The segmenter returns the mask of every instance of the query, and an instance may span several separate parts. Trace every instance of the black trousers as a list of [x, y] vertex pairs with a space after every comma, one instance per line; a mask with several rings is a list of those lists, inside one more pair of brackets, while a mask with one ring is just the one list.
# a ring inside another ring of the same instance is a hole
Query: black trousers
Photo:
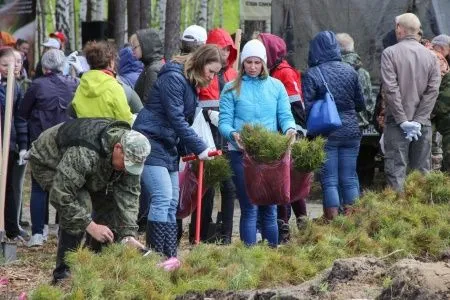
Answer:
[[14, 151], [10, 151], [7, 166], [5, 200], [5, 208], [4, 215], [6, 236], [11, 239], [16, 237], [20, 234], [18, 220], [19, 203], [15, 199], [14, 195], [13, 182], [13, 167], [15, 162], [18, 158]]

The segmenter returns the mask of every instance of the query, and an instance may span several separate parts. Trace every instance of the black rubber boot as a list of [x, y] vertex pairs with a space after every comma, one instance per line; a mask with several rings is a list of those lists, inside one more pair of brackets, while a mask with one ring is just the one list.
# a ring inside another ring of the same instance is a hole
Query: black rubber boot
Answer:
[[169, 258], [178, 256], [177, 255], [177, 237], [178, 227], [176, 223], [165, 223], [166, 232], [165, 235], [164, 250], [164, 254]]
[[70, 277], [70, 271], [68, 266], [65, 261], [65, 256], [67, 252], [76, 250], [81, 244], [84, 233], [77, 235], [73, 235], [68, 233], [64, 230], [60, 228], [58, 235], [58, 241], [56, 262], [56, 266], [53, 272], [53, 279], [52, 283], [55, 284], [59, 281], [66, 278]]
[[278, 226], [279, 238], [279, 242], [280, 244], [284, 244], [288, 242], [290, 239], [290, 231], [289, 224], [280, 219], [277, 220]]
[[148, 221], [147, 225], [146, 234], [146, 241], [147, 247], [149, 247], [156, 252], [161, 253], [159, 254], [164, 254], [164, 248], [166, 229], [166, 224], [168, 224], [164, 222]]

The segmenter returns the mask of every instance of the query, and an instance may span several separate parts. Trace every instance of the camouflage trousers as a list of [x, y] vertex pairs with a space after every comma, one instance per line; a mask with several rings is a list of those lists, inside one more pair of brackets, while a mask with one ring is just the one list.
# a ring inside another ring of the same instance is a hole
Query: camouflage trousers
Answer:
[[432, 148], [431, 152], [432, 158], [431, 162], [432, 164], [432, 170], [433, 170], [437, 171], [442, 169], [443, 154], [442, 143], [442, 136], [435, 128], [435, 126], [432, 126], [433, 131], [432, 138]]
[[443, 157], [442, 164], [442, 171], [450, 172], [450, 134], [446, 135], [442, 135], [442, 153]]
[[[120, 210], [114, 200], [111, 192], [107, 192], [106, 188], [96, 192], [89, 191], [85, 188], [81, 188], [77, 193], [74, 199], [74, 205], [83, 207], [92, 217], [92, 219], [95, 223], [108, 226], [114, 234], [115, 240], [119, 240], [124, 237], [119, 236], [121, 224], [119, 222], [122, 218], [119, 216]], [[74, 227], [73, 222], [68, 222], [67, 216], [64, 215], [59, 205], [60, 201], [52, 196], [51, 190], [55, 171], [39, 163], [38, 161], [31, 159], [30, 162], [31, 171], [33, 176], [45, 191], [49, 192], [49, 201], [59, 213], [59, 226], [68, 233], [74, 235], [78, 235], [84, 233], [85, 229], [83, 226]]]

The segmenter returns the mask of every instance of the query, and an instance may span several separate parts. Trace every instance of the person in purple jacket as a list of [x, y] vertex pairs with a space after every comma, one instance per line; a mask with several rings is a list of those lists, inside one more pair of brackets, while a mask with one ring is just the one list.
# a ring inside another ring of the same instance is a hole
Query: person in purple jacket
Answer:
[[128, 46], [121, 49], [119, 53], [119, 64], [118, 73], [120, 81], [128, 85], [132, 88], [134, 88], [136, 82], [144, 68], [144, 64], [134, 56], [131, 48], [132, 47]]
[[[27, 128], [29, 144], [35, 141], [43, 131], [60, 123], [67, 121], [69, 118], [66, 111], [73, 98], [76, 89], [79, 83], [78, 79], [68, 76], [62, 75], [62, 71], [65, 63], [65, 55], [61, 50], [51, 49], [44, 54], [42, 58], [42, 65], [44, 76], [35, 79], [25, 94], [24, 98], [19, 111], [18, 117], [27, 123]], [[32, 176], [32, 184], [30, 206], [30, 210], [32, 226], [32, 236], [28, 244], [30, 247], [43, 245], [44, 239], [43, 233], [48, 195]]]

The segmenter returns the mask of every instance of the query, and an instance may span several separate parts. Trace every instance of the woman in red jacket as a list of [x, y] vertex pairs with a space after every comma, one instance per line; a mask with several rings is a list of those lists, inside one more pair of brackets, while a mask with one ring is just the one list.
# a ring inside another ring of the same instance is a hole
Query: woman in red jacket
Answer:
[[[285, 87], [289, 97], [291, 105], [291, 110], [297, 125], [306, 128], [305, 124], [304, 105], [302, 98], [300, 73], [289, 64], [286, 59], [287, 52], [287, 48], [283, 39], [275, 35], [267, 33], [261, 33], [258, 37], [262, 42], [266, 48], [267, 60], [267, 65], [271, 76], [281, 81]], [[278, 218], [279, 238], [281, 243], [289, 241], [289, 220], [291, 205], [297, 220], [297, 225], [301, 226], [304, 222], [307, 215], [306, 208], [306, 203], [305, 198], [287, 205], [278, 205]]]
[[[233, 41], [229, 33], [223, 29], [220, 28], [211, 30], [208, 34], [206, 44], [215, 44], [222, 50], [222, 54], [227, 62], [227, 63], [218, 74], [211, 82], [209, 86], [199, 90], [199, 104], [203, 109], [206, 118], [209, 122], [216, 146], [219, 149], [226, 150], [226, 142], [223, 140], [218, 131], [218, 114], [220, 94], [225, 83], [234, 80], [237, 76], [237, 72], [232, 67], [237, 57], [237, 51]], [[222, 223], [218, 234], [220, 238], [220, 242], [224, 244], [230, 244], [233, 225], [234, 201], [234, 187], [231, 179], [221, 182], [221, 210], [219, 219], [216, 223]], [[203, 199], [201, 223], [201, 239], [204, 241], [208, 240], [209, 225], [212, 221], [212, 214], [215, 189], [209, 187]], [[194, 213], [191, 218], [192, 230], [194, 228], [196, 213]]]

